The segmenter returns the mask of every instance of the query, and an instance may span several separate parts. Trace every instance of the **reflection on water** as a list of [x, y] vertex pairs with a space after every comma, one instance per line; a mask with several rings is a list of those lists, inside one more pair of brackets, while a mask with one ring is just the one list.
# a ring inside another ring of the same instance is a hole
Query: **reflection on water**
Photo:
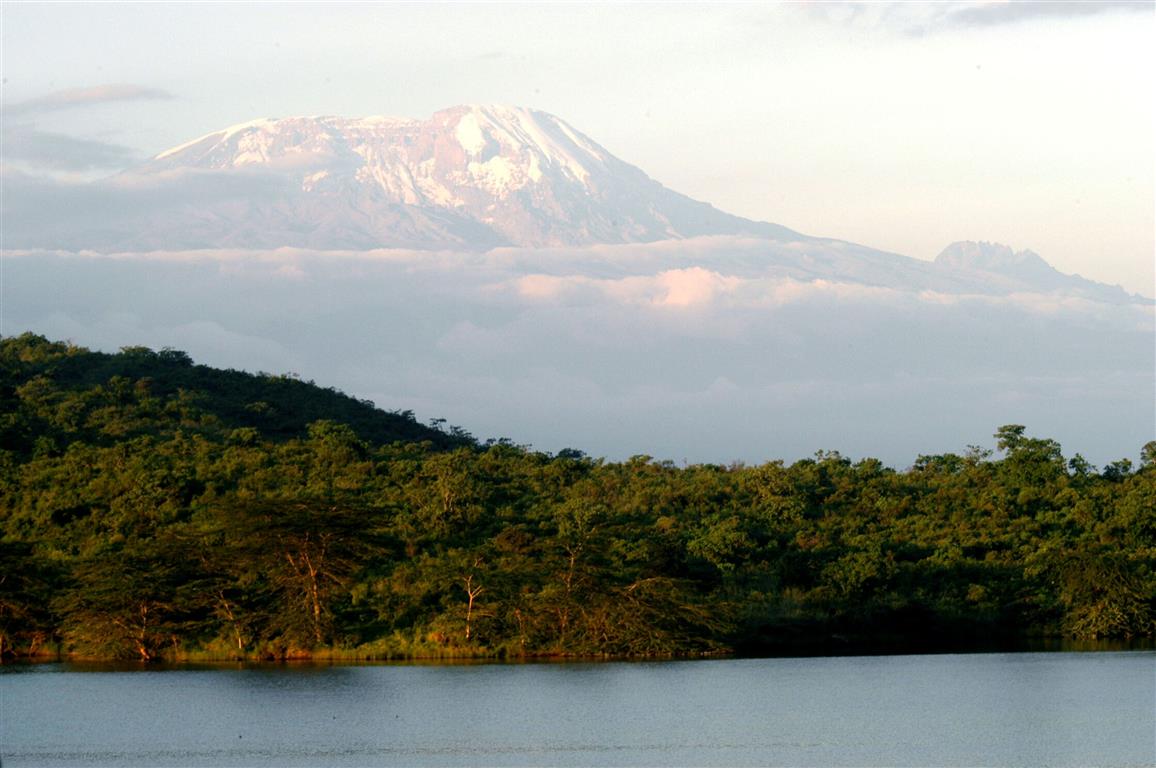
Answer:
[[74, 665], [36, 665], [0, 675], [1, 747], [5, 767], [43, 765], [669, 765], [1150, 765], [1156, 762], [1156, 651], [1131, 652], [878, 656], [619, 663], [213, 667], [86, 673]]

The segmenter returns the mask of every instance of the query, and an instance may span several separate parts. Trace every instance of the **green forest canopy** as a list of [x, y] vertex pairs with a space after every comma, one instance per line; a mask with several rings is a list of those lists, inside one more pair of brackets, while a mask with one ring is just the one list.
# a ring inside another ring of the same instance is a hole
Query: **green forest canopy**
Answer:
[[291, 377], [214, 370], [177, 351], [127, 348], [112, 356], [27, 334], [0, 341], [0, 655], [62, 652], [91, 658], [276, 658], [314, 656], [358, 658], [611, 654], [638, 655], [854, 648], [873, 643], [983, 642], [1031, 637], [1152, 638], [1156, 628], [1156, 441], [1143, 447], [1138, 465], [1124, 458], [1100, 469], [1016, 424], [997, 429], [998, 459], [985, 450], [920, 457], [904, 472], [830, 451], [790, 464], [677, 466], [645, 456], [612, 463], [569, 450], [550, 455], [503, 441], [479, 442], [463, 430], [438, 428]]

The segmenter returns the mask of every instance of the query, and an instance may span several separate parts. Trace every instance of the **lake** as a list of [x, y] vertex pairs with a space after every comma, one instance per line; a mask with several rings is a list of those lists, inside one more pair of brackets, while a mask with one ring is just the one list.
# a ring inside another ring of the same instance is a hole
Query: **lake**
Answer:
[[633, 662], [442, 665], [251, 666], [113, 670], [69, 664], [17, 665], [0, 671], [0, 752], [4, 766], [230, 766], [505, 765], [888, 766], [963, 765], [1135, 766], [1156, 764], [1156, 651], [1131, 652], [963, 654]]

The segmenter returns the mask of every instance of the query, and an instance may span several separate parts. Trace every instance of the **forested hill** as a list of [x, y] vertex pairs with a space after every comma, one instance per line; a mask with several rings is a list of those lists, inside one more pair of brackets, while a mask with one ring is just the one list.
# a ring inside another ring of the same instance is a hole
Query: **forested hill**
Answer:
[[790, 464], [678, 466], [644, 456], [610, 463], [567, 450], [555, 455], [423, 428], [405, 414], [388, 414], [334, 392], [289, 379], [224, 372], [193, 365], [184, 354], [133, 349], [106, 356], [26, 335], [0, 341], [0, 658], [48, 651], [95, 658], [354, 658], [807, 651], [854, 652], [870, 647], [971, 647], [1032, 637], [1153, 638], [1156, 634], [1156, 441], [1139, 448], [1139, 462], [1123, 459], [1100, 468], [1015, 424], [997, 428], [998, 456], [979, 449], [917, 458], [901, 472], [870, 458], [853, 461], [832, 450]]
[[471, 437], [456, 428], [446, 431], [421, 425], [409, 412], [384, 412], [370, 403], [287, 375], [255, 374], [196, 365], [185, 352], [166, 349], [158, 352], [145, 347], [124, 347], [118, 355], [97, 352], [30, 334], [0, 340], [0, 446], [23, 455], [35, 449], [35, 444], [65, 446], [74, 441], [105, 444], [145, 433], [155, 434], [177, 430], [223, 435], [233, 430], [256, 430], [255, 436], [276, 441], [305, 436], [308, 424], [325, 419], [349, 426], [360, 439], [375, 444], [428, 441], [437, 447], [448, 448], [473, 442]]

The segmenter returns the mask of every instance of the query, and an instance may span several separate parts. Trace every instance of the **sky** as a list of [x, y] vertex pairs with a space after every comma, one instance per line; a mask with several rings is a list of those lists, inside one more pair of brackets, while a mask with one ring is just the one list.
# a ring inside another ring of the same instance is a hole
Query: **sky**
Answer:
[[734, 214], [928, 260], [954, 240], [987, 240], [1036, 251], [1058, 268], [1153, 297], [1156, 232], [1156, 100], [1152, 99], [1156, 21], [1153, 3], [1025, 3], [550, 4], [8, 3], [0, 5], [4, 168], [80, 181], [112, 173], [196, 136], [256, 118], [315, 114], [425, 116], [460, 103], [506, 103], [554, 113], [666, 186]]
[[687, 241], [550, 249], [497, 249], [484, 253], [380, 251], [348, 252], [209, 250], [130, 254], [34, 253], [7, 258], [5, 307], [7, 324], [106, 351], [129, 345], [179, 349], [214, 367], [294, 374], [372, 401], [389, 410], [412, 410], [422, 422], [441, 417], [483, 439], [503, 437], [553, 453], [567, 447], [617, 460], [640, 454], [682, 463], [793, 460], [829, 449], [906, 468], [919, 454], [962, 453], [970, 444], [994, 448], [992, 434], [1003, 424], [1026, 424], [1029, 435], [1059, 440], [1068, 458], [1078, 451], [1097, 467], [1125, 456], [1136, 461], [1141, 446], [1156, 436], [1156, 307], [1008, 285], [963, 284], [920, 261], [889, 265], [881, 253], [870, 257], [888, 278], [865, 283], [848, 279], [862, 256], [836, 248], [719, 237]]
[[1036, 252], [1057, 269], [1156, 298], [1156, 98], [1156, 2], [659, 4], [371, 3], [4, 3], [0, 8], [0, 229], [39, 225], [29, 208], [65, 201], [78, 222], [105, 222], [108, 185], [88, 184], [198, 136], [262, 117], [378, 114], [422, 118], [459, 103], [507, 103], [551, 112], [671, 189], [730, 212], [832, 240], [783, 243], [723, 236], [647, 244], [471, 253], [209, 250], [130, 253], [7, 251], [0, 261], [0, 333], [34, 332], [109, 352], [128, 345], [180, 348], [207, 365], [297, 375], [427, 420], [444, 418], [484, 439], [503, 437], [550, 452], [569, 447], [616, 460], [638, 454], [691, 463], [795, 459], [832, 449], [908, 467], [915, 456], [993, 446], [996, 427], [1015, 422], [1100, 465], [1137, 451], [1156, 435], [1156, 303], [1072, 282], [961, 274], [889, 254], [929, 260], [956, 240], [990, 241]]

